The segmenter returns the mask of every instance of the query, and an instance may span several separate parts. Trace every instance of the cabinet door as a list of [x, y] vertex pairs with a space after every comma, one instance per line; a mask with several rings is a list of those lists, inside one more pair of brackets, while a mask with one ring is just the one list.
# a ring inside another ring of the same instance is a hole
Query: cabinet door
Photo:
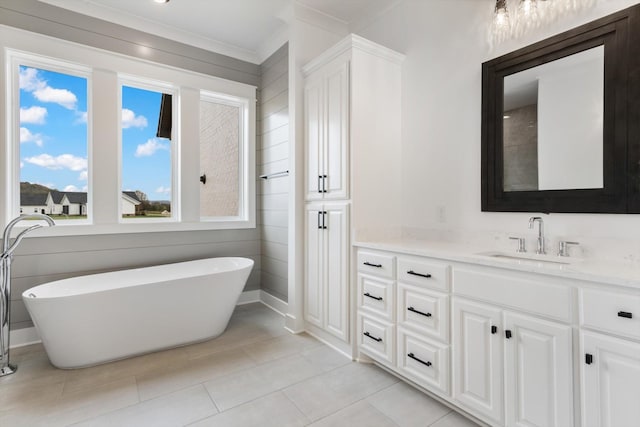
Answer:
[[[582, 384], [582, 420], [584, 426], [614, 427], [635, 426], [640, 422], [640, 344], [618, 339], [595, 333], [582, 332], [582, 351], [580, 357]], [[591, 355], [591, 360], [586, 360], [586, 354]]]
[[322, 284], [323, 280], [323, 246], [322, 211], [321, 207], [317, 206], [306, 206], [305, 238], [305, 274], [304, 305], [305, 319], [311, 323], [319, 327], [323, 327], [324, 320], [323, 311], [323, 288]]
[[505, 333], [510, 332], [510, 338], [505, 339], [506, 413], [506, 426], [568, 427], [573, 425], [572, 337], [572, 330], [569, 326], [505, 311], [504, 320]]
[[324, 280], [326, 303], [326, 330], [336, 336], [346, 341], [348, 337], [349, 324], [348, 319], [349, 248], [348, 241], [349, 234], [348, 215], [348, 205], [342, 204], [340, 205], [325, 205], [324, 212], [324, 218], [325, 256], [326, 279]]
[[323, 146], [324, 130], [324, 122], [323, 79], [318, 76], [315, 78], [311, 78], [306, 82], [304, 95], [305, 101], [305, 146], [306, 168], [305, 180], [306, 200], [317, 200], [323, 198], [322, 185], [322, 177], [324, 173], [324, 150]]
[[347, 170], [348, 160], [349, 112], [349, 62], [341, 61], [328, 65], [325, 84], [326, 122], [324, 156], [324, 173], [326, 177], [324, 199], [348, 199], [348, 174]]
[[454, 362], [453, 371], [453, 391], [455, 400], [471, 412], [488, 418], [502, 425], [503, 413], [503, 335], [500, 310], [490, 306], [460, 299], [453, 297], [453, 358]]

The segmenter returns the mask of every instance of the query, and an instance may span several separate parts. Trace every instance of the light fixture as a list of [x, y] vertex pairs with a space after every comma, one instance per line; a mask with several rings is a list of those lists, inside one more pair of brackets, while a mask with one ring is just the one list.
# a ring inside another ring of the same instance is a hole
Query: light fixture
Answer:
[[171, 0], [154, 0], [154, 2], [162, 4], [165, 3], [167, 3]]
[[[597, 0], [496, 0], [494, 11], [493, 21], [490, 27], [490, 41], [492, 45], [501, 43], [511, 38], [518, 38], [565, 15], [579, 12], [594, 5]], [[514, 13], [510, 18], [509, 9]]]

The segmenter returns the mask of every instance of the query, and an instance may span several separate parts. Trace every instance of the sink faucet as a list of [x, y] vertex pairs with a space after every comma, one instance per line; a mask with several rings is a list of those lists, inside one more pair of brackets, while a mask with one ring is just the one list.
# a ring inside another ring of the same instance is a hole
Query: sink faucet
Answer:
[[9, 244], [13, 227], [19, 222], [26, 220], [43, 220], [50, 226], [55, 225], [54, 221], [47, 215], [34, 213], [30, 214], [21, 215], [8, 223], [4, 230], [3, 235], [2, 252], [0, 255], [0, 377], [14, 373], [18, 367], [9, 364], [9, 339], [10, 313], [9, 311], [11, 298], [11, 262], [14, 252], [25, 235], [34, 230], [43, 227], [39, 224], [33, 225], [25, 229], [18, 234], [11, 245]]
[[529, 220], [529, 228], [533, 230], [535, 222], [538, 222], [539, 226], [538, 231], [536, 254], [546, 254], [545, 246], [544, 229], [544, 225], [543, 221], [541, 217], [531, 217]]

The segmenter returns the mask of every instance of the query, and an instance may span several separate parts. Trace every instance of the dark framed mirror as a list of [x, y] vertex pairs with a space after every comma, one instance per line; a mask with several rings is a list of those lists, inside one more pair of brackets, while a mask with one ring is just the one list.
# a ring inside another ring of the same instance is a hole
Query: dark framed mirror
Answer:
[[621, 213], [640, 213], [640, 4], [486, 62], [482, 66], [482, 179], [482, 211], [510, 212]]

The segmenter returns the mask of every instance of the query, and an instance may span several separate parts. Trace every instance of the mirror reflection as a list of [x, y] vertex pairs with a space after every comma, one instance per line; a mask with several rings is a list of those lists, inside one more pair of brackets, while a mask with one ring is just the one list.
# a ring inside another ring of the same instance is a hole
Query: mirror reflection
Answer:
[[603, 188], [603, 140], [604, 46], [599, 46], [507, 76], [504, 80], [503, 125], [503, 181], [504, 191], [522, 191]]

